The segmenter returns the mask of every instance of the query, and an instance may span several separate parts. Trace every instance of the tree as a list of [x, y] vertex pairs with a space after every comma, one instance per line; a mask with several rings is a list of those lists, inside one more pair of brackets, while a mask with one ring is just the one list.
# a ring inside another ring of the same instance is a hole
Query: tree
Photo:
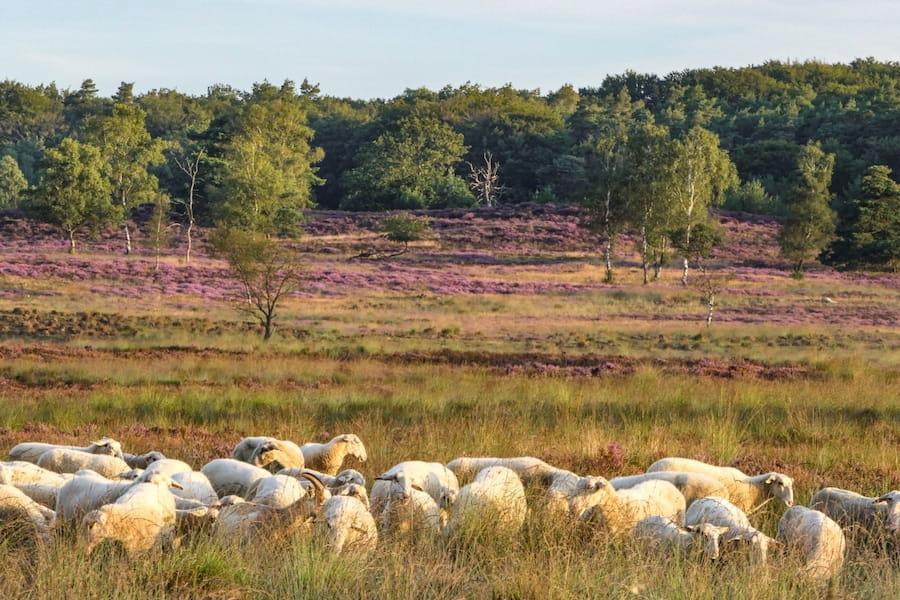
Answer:
[[714, 248], [721, 246], [724, 239], [721, 228], [711, 221], [695, 223], [689, 239], [686, 228], [677, 229], [672, 236], [673, 242], [683, 253], [685, 257], [689, 258], [699, 267], [699, 276], [693, 285], [700, 291], [702, 300], [707, 307], [706, 326], [710, 328], [717, 297], [730, 277], [723, 273], [714, 271], [709, 267], [707, 260], [711, 255]]
[[701, 127], [692, 127], [682, 139], [673, 141], [674, 162], [671, 166], [671, 184], [668, 190], [672, 201], [676, 226], [681, 231], [681, 244], [674, 244], [681, 252], [683, 264], [681, 283], [686, 286], [688, 281], [689, 259], [692, 252], [691, 239], [694, 228], [709, 219], [709, 207], [723, 204], [726, 191], [738, 184], [737, 172], [727, 153], [719, 148], [719, 139], [715, 134]]
[[426, 217], [418, 217], [411, 215], [407, 212], [402, 212], [397, 214], [388, 216], [381, 219], [379, 223], [380, 227], [384, 232], [384, 237], [392, 242], [403, 244], [403, 250], [393, 255], [395, 256], [407, 252], [409, 247], [409, 243], [421, 240], [426, 232], [430, 230], [430, 220]]
[[154, 272], [158, 272], [160, 267], [162, 249], [168, 245], [172, 237], [172, 231], [178, 225], [171, 222], [170, 215], [172, 200], [165, 192], [157, 192], [154, 197], [152, 204], [153, 208], [149, 222], [149, 229], [148, 244], [153, 251], [155, 259], [154, 266]]
[[455, 174], [453, 168], [466, 152], [463, 136], [444, 123], [433, 117], [423, 116], [409, 116], [401, 119], [394, 128], [382, 134], [360, 151], [356, 158], [357, 166], [346, 174], [344, 183], [347, 193], [342, 202], [342, 208], [354, 210], [417, 209], [464, 205], [471, 205], [474, 200], [464, 180]]
[[504, 186], [499, 183], [499, 175], [500, 163], [494, 160], [493, 154], [489, 151], [485, 151], [483, 157], [483, 166], [476, 167], [471, 163], [467, 163], [470, 169], [469, 182], [470, 189], [474, 192], [479, 204], [490, 207], [495, 206], [502, 195], [504, 191]]
[[0, 207], [11, 207], [16, 205], [22, 193], [27, 187], [28, 183], [24, 175], [20, 169], [16, 160], [10, 156], [3, 156], [0, 160]]
[[809, 142], [801, 150], [797, 165], [797, 181], [790, 192], [785, 198], [785, 216], [779, 240], [782, 255], [793, 262], [792, 272], [794, 277], [802, 278], [806, 261], [813, 259], [831, 242], [835, 233], [835, 212], [829, 207], [833, 196], [829, 190], [834, 163], [834, 155], [825, 153], [818, 143]]
[[243, 287], [244, 296], [239, 305], [240, 310], [258, 320], [263, 329], [263, 340], [269, 340], [274, 331], [278, 305], [286, 296], [299, 288], [302, 282], [300, 265], [297, 252], [287, 245], [284, 240], [253, 231], [224, 227], [219, 227], [211, 236], [210, 242], [214, 253], [225, 258], [229, 265], [231, 273]]
[[88, 122], [86, 128], [86, 138], [97, 146], [110, 167], [108, 171], [115, 201], [121, 207], [122, 223], [125, 239], [125, 253], [130, 255], [132, 248], [128, 219], [133, 209], [140, 203], [153, 201], [158, 187], [157, 178], [148, 171], [148, 167], [163, 163], [165, 143], [151, 138], [144, 124], [145, 114], [141, 108], [135, 104], [118, 103], [113, 106], [111, 114], [94, 116]]
[[51, 148], [46, 151], [42, 161], [39, 182], [27, 202], [25, 210], [40, 220], [59, 226], [68, 236], [70, 253], [75, 253], [75, 234], [82, 230], [97, 231], [101, 227], [120, 218], [120, 208], [111, 202], [111, 187], [108, 177], [108, 165], [101, 156], [99, 149], [89, 144], [81, 144], [72, 138], [65, 138], [57, 148]]
[[185, 262], [189, 263], [191, 258], [193, 239], [193, 230], [196, 220], [195, 210], [196, 206], [196, 196], [198, 189], [200, 166], [206, 151], [204, 147], [200, 146], [193, 150], [194, 154], [190, 156], [173, 153], [172, 159], [180, 170], [188, 177], [189, 185], [186, 198], [173, 201], [184, 207], [186, 223], [185, 231], [186, 241]]
[[270, 92], [261, 88], [256, 93], [266, 99], [248, 100], [249, 104], [237, 115], [232, 131], [225, 132], [228, 137], [216, 150], [220, 161], [221, 174], [216, 195], [217, 203], [214, 210], [217, 222], [228, 227], [237, 227], [269, 234], [297, 235], [303, 216], [301, 212], [312, 204], [311, 187], [321, 182], [313, 165], [322, 159], [322, 151], [309, 145], [314, 132], [307, 126], [307, 115], [301, 100], [287, 90]]

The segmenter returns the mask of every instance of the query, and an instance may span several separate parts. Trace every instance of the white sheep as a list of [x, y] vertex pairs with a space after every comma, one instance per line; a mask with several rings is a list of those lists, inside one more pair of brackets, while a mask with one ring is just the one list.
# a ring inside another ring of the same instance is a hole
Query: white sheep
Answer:
[[305, 468], [304, 456], [299, 446], [291, 441], [271, 438], [260, 443], [253, 452], [247, 462], [255, 466], [275, 471], [287, 468]]
[[146, 469], [151, 464], [155, 462], [167, 458], [161, 452], [155, 451], [150, 451], [141, 455], [137, 455], [128, 453], [123, 453], [123, 458], [130, 468], [135, 469]]
[[161, 474], [152, 474], [147, 480], [133, 485], [113, 503], [106, 504], [86, 514], [82, 522], [88, 536], [87, 550], [88, 555], [103, 540], [113, 540], [121, 543], [129, 554], [146, 551], [172, 540], [176, 518], [176, 507], [173, 495], [169, 491], [169, 487], [179, 487], [169, 476]]
[[446, 509], [453, 503], [460, 488], [456, 475], [442, 463], [413, 460], [398, 463], [377, 477], [373, 483], [370, 495], [373, 513], [378, 516], [390, 497], [391, 482], [394, 476], [401, 472], [408, 478], [410, 485], [419, 487], [433, 498], [439, 507]]
[[258, 446], [267, 441], [275, 439], [276, 438], [265, 436], [253, 436], [242, 438], [234, 448], [232, 452], [232, 458], [244, 462], [249, 462], [251, 457]]
[[248, 501], [270, 506], [274, 508], [285, 508], [303, 497], [306, 493], [299, 480], [291, 476], [275, 474], [258, 480], [249, 488], [245, 499]]
[[527, 516], [527, 505], [524, 487], [518, 475], [509, 468], [501, 466], [492, 466], [480, 471], [472, 482], [460, 489], [450, 509], [450, 513], [443, 534], [450, 539], [460, 536], [471, 539], [513, 535], [521, 529]]
[[389, 482], [390, 488], [387, 502], [379, 514], [375, 514], [380, 529], [400, 538], [415, 538], [421, 536], [438, 535], [446, 522], [446, 511], [442, 510], [431, 496], [419, 486], [412, 483], [404, 471], [400, 471], [386, 479], [380, 479]]
[[115, 456], [100, 454], [92, 454], [77, 450], [62, 448], [53, 448], [43, 453], [35, 462], [39, 467], [59, 473], [74, 473], [81, 470], [92, 470], [106, 477], [113, 477], [130, 469], [129, 465], [123, 460]]
[[35, 483], [55, 485], [60, 486], [71, 477], [42, 468], [32, 462], [20, 461], [0, 462], [0, 483], [13, 485], [20, 484], [30, 484]]
[[0, 484], [0, 526], [3, 539], [13, 539], [17, 538], [21, 541], [34, 541], [41, 543], [50, 541], [50, 527], [55, 517], [55, 512], [44, 506], [39, 504], [12, 485]]
[[[337, 488], [349, 483], [353, 483], [365, 487], [366, 483], [366, 479], [360, 472], [353, 469], [347, 469], [342, 471], [336, 475], [330, 475], [306, 468], [287, 468], [279, 470], [274, 474], [279, 475], [284, 475], [295, 478], [299, 478], [301, 474], [305, 473], [314, 477], [323, 483], [323, 485], [333, 493]], [[312, 485], [308, 480], [304, 479], [299, 482], [310, 489]]]
[[[208, 478], [200, 471], [180, 471], [171, 474], [163, 473], [169, 476], [181, 488], [171, 488], [170, 492], [176, 497], [176, 504], [178, 508], [195, 508], [189, 504], [195, 502], [205, 506], [212, 506], [218, 502], [219, 497]], [[151, 476], [156, 471], [150, 471]]]
[[805, 577], [814, 580], [830, 579], [836, 575], [843, 565], [846, 548], [846, 540], [843, 532], [838, 524], [822, 512], [801, 506], [796, 506], [788, 509], [782, 516], [778, 525], [777, 538], [783, 542], [787, 548], [800, 554], [805, 562], [802, 572]]
[[675, 486], [666, 481], [656, 480], [649, 480], [629, 488], [618, 491], [613, 488], [609, 481], [602, 477], [587, 476], [579, 479], [569, 503], [571, 514], [582, 521], [597, 522], [612, 537], [628, 534], [640, 520], [653, 515], [661, 515], [680, 523], [682, 521], [686, 505], [684, 497]]
[[459, 457], [447, 463], [447, 468], [454, 472], [460, 482], [466, 483], [472, 480], [475, 475], [484, 469], [493, 466], [502, 466], [510, 469], [516, 473], [525, 486], [537, 483], [545, 487], [551, 484], [554, 478], [561, 470], [536, 457], [524, 456], [520, 457], [499, 458], [495, 457]]
[[144, 469], [145, 472], [165, 474], [172, 476], [177, 473], [186, 472], [192, 472], [193, 468], [188, 464], [180, 460], [167, 458], [166, 458], [153, 462]]
[[235, 459], [221, 458], [212, 460], [202, 467], [201, 471], [208, 479], [219, 497], [235, 494], [244, 497], [252, 485], [258, 480], [265, 477], [270, 477], [272, 474], [264, 469]]
[[647, 469], [647, 473], [666, 471], [697, 472], [716, 478], [728, 487], [729, 500], [743, 511], [752, 512], [769, 499], [778, 498], [788, 507], [793, 506], [793, 480], [785, 474], [772, 472], [754, 476], [750, 476], [733, 467], [711, 465], [698, 460], [676, 457], [671, 457], [657, 460]]
[[114, 501], [138, 481], [108, 479], [92, 471], [77, 472], [75, 477], [67, 481], [60, 487], [55, 508], [58, 521], [64, 525], [71, 525], [81, 520], [86, 513]]
[[684, 520], [685, 526], [696, 526], [706, 522], [718, 526], [728, 527], [728, 531], [723, 534], [723, 539], [726, 543], [726, 547], [739, 543], [749, 544], [751, 560], [761, 564], [766, 562], [769, 548], [779, 546], [778, 542], [752, 526], [745, 512], [730, 501], [717, 497], [708, 497], [696, 500], [686, 510]]
[[117, 441], [107, 437], [105, 437], [84, 447], [53, 444], [37, 442], [26, 442], [18, 444], [11, 449], [8, 456], [8, 460], [17, 460], [35, 463], [40, 456], [47, 451], [56, 448], [63, 448], [71, 450], [76, 450], [92, 454], [102, 454], [114, 456], [124, 460], [121, 444]]
[[895, 490], [878, 497], [868, 497], [849, 490], [832, 487], [826, 487], [813, 494], [809, 507], [824, 513], [843, 527], [851, 529], [859, 528], [871, 535], [884, 531], [893, 536], [900, 534], [900, 491]]
[[706, 523], [685, 527], [680, 526], [670, 518], [660, 515], [653, 515], [640, 520], [634, 527], [633, 534], [636, 538], [654, 546], [662, 548], [669, 552], [677, 551], [682, 552], [702, 551], [709, 559], [717, 559], [720, 554], [720, 537], [730, 528]]
[[377, 547], [378, 535], [375, 521], [367, 506], [357, 493], [349, 493], [348, 489], [348, 495], [337, 495], [327, 499], [321, 507], [320, 512], [315, 521], [318, 536], [337, 554], [348, 552], [359, 554], [369, 554]]
[[557, 519], [564, 519], [569, 513], [569, 502], [575, 491], [576, 487], [582, 476], [570, 471], [560, 469], [553, 478], [549, 486], [544, 494], [542, 506], [545, 516]]
[[684, 495], [687, 507], [696, 499], [709, 496], [714, 496], [729, 499], [729, 492], [727, 486], [716, 478], [701, 473], [693, 472], [661, 471], [618, 477], [609, 480], [614, 489], [619, 490], [630, 488], [642, 482], [655, 479], [670, 482]]
[[11, 485], [39, 504], [46, 507], [55, 507], [61, 485], [44, 483], [12, 483]]
[[335, 437], [326, 443], [307, 443], [300, 446], [305, 462], [305, 467], [331, 475], [335, 475], [340, 470], [346, 456], [350, 456], [362, 462], [367, 461], [367, 451], [359, 437], [354, 434], [343, 434]]

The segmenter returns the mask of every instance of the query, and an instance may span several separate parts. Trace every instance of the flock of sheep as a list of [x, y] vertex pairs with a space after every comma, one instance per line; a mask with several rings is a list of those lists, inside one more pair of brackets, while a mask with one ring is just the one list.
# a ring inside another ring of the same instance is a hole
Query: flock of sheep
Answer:
[[[107, 437], [80, 448], [33, 442], [13, 446], [6, 462], [0, 463], [0, 526], [39, 543], [51, 540], [55, 531], [67, 528], [84, 533], [89, 551], [107, 539], [120, 544], [131, 554], [175, 543], [183, 536], [204, 530], [223, 542], [251, 543], [261, 535], [269, 541], [304, 532], [314, 534], [336, 552], [369, 552], [377, 546], [379, 537], [466, 540], [516, 534], [530, 517], [589, 524], [615, 539], [632, 538], [667, 552], [702, 553], [711, 558], [738, 551], [750, 561], [766, 562], [771, 547], [784, 545], [803, 560], [802, 574], [813, 580], [830, 580], [842, 569], [846, 549], [845, 528], [859, 528], [894, 541], [900, 534], [900, 491], [891, 491], [875, 499], [837, 488], [824, 488], [814, 495], [808, 507], [794, 505], [793, 480], [780, 472], [750, 476], [734, 468], [717, 466], [685, 458], [666, 458], [653, 463], [644, 474], [610, 479], [578, 475], [533, 457], [497, 458], [462, 457], [445, 464], [412, 460], [399, 463], [374, 479], [368, 490], [364, 476], [354, 469], [341, 470], [347, 456], [366, 462], [367, 452], [358, 436], [344, 433], [325, 443], [298, 444], [269, 437], [246, 437], [234, 449], [232, 457], [212, 460], [197, 471], [188, 464], [153, 451], [141, 455], [123, 454], [120, 443]], [[779, 521], [775, 539], [754, 527], [748, 516], [772, 498], [789, 507]]]

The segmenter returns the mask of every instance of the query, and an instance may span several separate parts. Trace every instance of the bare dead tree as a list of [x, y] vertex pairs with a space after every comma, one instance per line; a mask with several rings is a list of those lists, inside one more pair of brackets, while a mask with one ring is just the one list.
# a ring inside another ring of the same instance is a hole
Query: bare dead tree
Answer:
[[200, 163], [205, 153], [205, 148], [200, 148], [192, 160], [185, 157], [173, 156], [174, 163], [188, 176], [190, 181], [188, 199], [174, 201], [184, 206], [187, 223], [185, 230], [187, 245], [185, 260], [189, 264], [192, 250], [192, 233], [195, 222], [195, 216], [194, 209], [196, 188], [199, 180], [198, 176], [200, 168]]
[[476, 167], [471, 163], [466, 163], [470, 166], [469, 186], [475, 193], [479, 204], [490, 207], [495, 206], [498, 200], [505, 191], [505, 186], [498, 183], [500, 163], [494, 161], [491, 151], [486, 151], [483, 155], [484, 162], [484, 166], [480, 167]]
[[697, 264], [700, 275], [693, 280], [694, 287], [700, 291], [701, 297], [707, 308], [706, 317], [706, 328], [711, 327], [712, 320], [718, 297], [725, 288], [728, 282], [732, 278], [730, 274], [712, 270], [705, 260], [698, 259]]

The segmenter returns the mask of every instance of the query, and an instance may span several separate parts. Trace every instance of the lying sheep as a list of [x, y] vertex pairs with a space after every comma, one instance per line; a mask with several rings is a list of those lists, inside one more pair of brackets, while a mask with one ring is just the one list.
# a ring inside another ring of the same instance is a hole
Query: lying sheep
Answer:
[[715, 497], [699, 498], [686, 510], [684, 520], [685, 526], [695, 526], [707, 523], [718, 526], [727, 527], [728, 531], [722, 534], [727, 546], [732, 546], [743, 543], [749, 545], [751, 561], [762, 564], [767, 561], [769, 547], [779, 546], [778, 542], [752, 526], [745, 512], [731, 502], [722, 498]]
[[55, 512], [37, 503], [14, 486], [0, 483], [0, 539], [27, 543], [32, 542], [42, 543], [50, 541], [50, 527], [55, 517]]
[[680, 526], [670, 518], [660, 515], [653, 515], [640, 520], [633, 529], [633, 535], [638, 539], [653, 546], [661, 548], [668, 552], [687, 552], [702, 551], [709, 559], [717, 559], [720, 554], [720, 537], [727, 532], [730, 528], [706, 523], [684, 527]]
[[524, 485], [528, 486], [535, 482], [545, 488], [552, 483], [553, 479], [561, 470], [549, 464], [538, 458], [525, 456], [525, 457], [500, 458], [492, 457], [459, 457], [447, 463], [447, 468], [454, 472], [459, 482], [468, 482], [483, 469], [493, 466], [502, 466], [510, 469], [516, 473]]
[[370, 495], [373, 513], [378, 515], [388, 501], [393, 477], [403, 471], [411, 486], [419, 487], [433, 498], [439, 507], [446, 509], [452, 504], [460, 488], [455, 474], [441, 463], [412, 460], [414, 461], [404, 461], [395, 465], [374, 479]]
[[271, 473], [259, 467], [233, 459], [222, 458], [212, 460], [202, 467], [201, 471], [208, 479], [219, 497], [235, 494], [244, 497], [253, 484], [258, 480], [265, 477], [270, 477]]
[[315, 521], [318, 537], [323, 539], [330, 549], [337, 554], [348, 552], [363, 554], [370, 554], [377, 547], [378, 533], [374, 518], [359, 492], [360, 486], [349, 484], [344, 494], [333, 496], [324, 502]]
[[106, 478], [92, 471], [84, 471], [78, 473], [60, 487], [57, 497], [56, 507], [57, 519], [62, 525], [72, 525], [80, 521], [86, 513], [98, 508], [103, 505], [114, 502], [140, 479], [132, 481], [128, 480], [114, 480]]
[[129, 465], [123, 460], [115, 456], [100, 454], [92, 454], [77, 450], [62, 448], [54, 448], [43, 453], [35, 462], [39, 467], [59, 473], [74, 473], [81, 470], [92, 470], [105, 477], [113, 477], [130, 469]]
[[0, 483], [13, 485], [27, 483], [40, 483], [61, 486], [69, 477], [65, 476], [59, 473], [40, 467], [34, 463], [23, 461], [11, 461], [0, 463]]
[[305, 467], [330, 475], [335, 475], [341, 468], [346, 456], [350, 456], [362, 462], [367, 461], [367, 451], [359, 437], [354, 434], [343, 434], [335, 437], [326, 443], [306, 443], [300, 447], [305, 463]]
[[293, 442], [271, 438], [258, 445], [247, 462], [257, 467], [266, 468], [271, 471], [276, 472], [281, 469], [290, 468], [304, 469], [305, 463], [304, 456], [299, 446]]
[[655, 462], [648, 468], [647, 473], [666, 471], [693, 472], [701, 473], [719, 479], [728, 489], [728, 499], [743, 511], [751, 513], [770, 498], [778, 498], [788, 507], [793, 506], [793, 480], [785, 474], [772, 472], [754, 476], [750, 476], [735, 468], [711, 465], [698, 460], [676, 457], [669, 457]]
[[827, 487], [818, 491], [811, 499], [810, 508], [821, 511], [844, 528], [859, 528], [871, 535], [883, 531], [895, 536], [900, 534], [900, 491], [895, 490], [876, 498], [864, 496], [852, 491], [831, 487]]
[[460, 489], [452, 506], [443, 534], [450, 539], [459, 536], [472, 540], [498, 536], [507, 536], [517, 533], [523, 526], [527, 513], [527, 507], [524, 487], [518, 475], [509, 468], [501, 466], [491, 466], [480, 471], [472, 482]]
[[442, 510], [431, 496], [418, 485], [413, 483], [403, 470], [390, 476], [379, 480], [389, 482], [390, 487], [387, 500], [379, 514], [375, 514], [380, 529], [400, 538], [414, 538], [439, 534], [446, 522], [446, 511]]
[[628, 534], [642, 519], [654, 515], [661, 515], [669, 518], [676, 522], [682, 522], [686, 504], [684, 497], [675, 486], [666, 481], [656, 480], [649, 480], [617, 492], [605, 478], [588, 476], [580, 479], [570, 500], [570, 513], [581, 521], [596, 522], [612, 537]]
[[[333, 476], [310, 469], [304, 468], [291, 468], [278, 470], [275, 475], [284, 475], [298, 479], [300, 475], [305, 473], [314, 477], [323, 483], [324, 486], [333, 492], [338, 488], [346, 484], [351, 483], [365, 487], [366, 483], [366, 479], [360, 472], [353, 469], [347, 469]], [[301, 480], [301, 484], [311, 487], [311, 484], [306, 480]]]
[[578, 483], [581, 479], [581, 476], [570, 471], [560, 469], [552, 480], [544, 495], [543, 502], [543, 509], [546, 517], [561, 519], [565, 517], [569, 514], [569, 502], [575, 492]]
[[131, 469], [146, 469], [150, 464], [166, 458], [161, 452], [155, 451], [150, 451], [141, 455], [137, 455], [128, 453], [123, 453], [123, 459]]
[[777, 538], [783, 542], [787, 548], [800, 554], [805, 562], [802, 572], [805, 577], [814, 580], [826, 580], [835, 576], [843, 565], [846, 548], [845, 536], [837, 523], [820, 511], [800, 506], [794, 506], [785, 511], [779, 522]]
[[305, 490], [298, 479], [290, 476], [277, 474], [259, 479], [249, 488], [245, 500], [277, 508], [285, 508], [298, 500], [306, 494]]
[[42, 483], [12, 483], [11, 485], [19, 490], [34, 501], [39, 504], [46, 507], [55, 507], [61, 485]]
[[[174, 487], [169, 490], [175, 496], [177, 508], [195, 508], [198, 506], [189, 504], [195, 502], [203, 506], [212, 506], [218, 502], [219, 497], [208, 478], [202, 472], [194, 471], [181, 471], [170, 474], [163, 472], [181, 487]], [[160, 472], [150, 470], [150, 475]]]
[[168, 458], [164, 458], [153, 462], [145, 468], [145, 472], [165, 474], [172, 476], [177, 473], [186, 472], [193, 472], [193, 467], [186, 463], [180, 460]]
[[701, 473], [692, 472], [660, 471], [629, 476], [617, 477], [609, 480], [614, 489], [619, 490], [626, 489], [648, 480], [658, 480], [667, 481], [675, 486], [683, 494], [687, 507], [696, 499], [709, 496], [714, 496], [729, 499], [729, 492], [727, 486], [717, 479]]
[[26, 442], [18, 444], [11, 449], [8, 456], [8, 460], [15, 461], [23, 461], [35, 463], [40, 456], [46, 451], [58, 448], [80, 451], [92, 454], [101, 454], [114, 456], [120, 459], [124, 460], [121, 444], [117, 441], [107, 437], [105, 437], [84, 447], [73, 446], [34, 442]]
[[178, 484], [165, 474], [152, 474], [148, 479], [132, 486], [113, 503], [107, 504], [86, 514], [82, 522], [88, 537], [87, 551], [88, 555], [103, 540], [113, 540], [121, 543], [129, 554], [146, 551], [156, 546], [160, 546], [173, 538], [176, 518], [176, 510], [174, 497], [169, 491], [170, 487], [179, 488]]

